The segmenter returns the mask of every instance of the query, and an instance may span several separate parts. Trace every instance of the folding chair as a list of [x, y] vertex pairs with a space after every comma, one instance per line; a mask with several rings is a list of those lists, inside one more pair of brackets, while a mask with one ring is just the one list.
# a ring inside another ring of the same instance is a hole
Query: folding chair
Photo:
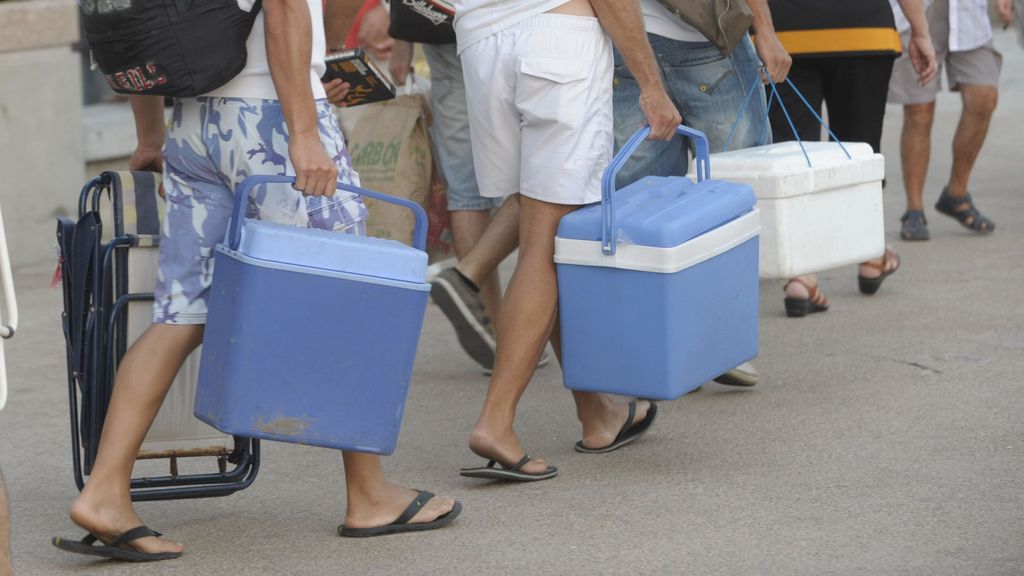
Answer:
[[[159, 193], [160, 175], [147, 172], [106, 172], [87, 183], [80, 194], [78, 222], [60, 218], [57, 230], [64, 301], [63, 326], [66, 339], [74, 476], [80, 490], [93, 465], [118, 365], [130, 344], [150, 325], [163, 206]], [[176, 378], [139, 452], [137, 460], [168, 460], [169, 475], [132, 478], [132, 499], [138, 501], [223, 496], [248, 487], [256, 478], [260, 461], [258, 440], [224, 435], [192, 416], [200, 353], [199, 349], [190, 356]], [[215, 471], [190, 474], [179, 474], [180, 458], [211, 458], [217, 466]]]

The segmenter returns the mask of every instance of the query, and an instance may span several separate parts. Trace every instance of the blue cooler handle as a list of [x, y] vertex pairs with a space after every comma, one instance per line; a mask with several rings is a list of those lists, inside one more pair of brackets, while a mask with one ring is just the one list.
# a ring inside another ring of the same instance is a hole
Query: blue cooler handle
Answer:
[[[616, 253], [617, 243], [614, 239], [616, 230], [614, 206], [612, 196], [614, 191], [617, 174], [644, 140], [649, 136], [651, 130], [649, 126], [645, 126], [635, 133], [615, 156], [604, 173], [602, 179], [602, 219], [603, 223], [602, 238], [602, 252], [608, 256]], [[677, 134], [690, 137], [694, 142], [696, 151], [695, 158], [697, 181], [700, 182], [710, 178], [709, 144], [705, 134], [694, 129], [681, 125], [676, 128]]]
[[[245, 219], [245, 210], [249, 196], [253, 188], [258, 185], [278, 183], [285, 184], [294, 184], [295, 176], [267, 176], [259, 175], [249, 177], [244, 180], [235, 192], [232, 216], [227, 239], [227, 247], [232, 250], [237, 250], [240, 243], [242, 225]], [[428, 222], [427, 216], [422, 206], [409, 200], [392, 196], [344, 183], [338, 181], [337, 189], [350, 192], [384, 202], [409, 208], [413, 212], [415, 219], [415, 223], [413, 235], [413, 247], [422, 251], [426, 251], [426, 242]]]

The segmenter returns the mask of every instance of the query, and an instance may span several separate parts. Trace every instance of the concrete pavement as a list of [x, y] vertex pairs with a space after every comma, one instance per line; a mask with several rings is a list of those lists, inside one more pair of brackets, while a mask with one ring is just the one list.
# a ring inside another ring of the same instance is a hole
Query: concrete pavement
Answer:
[[[188, 545], [185, 558], [137, 567], [100, 562], [56, 551], [48, 538], [79, 533], [66, 518], [66, 507], [76, 493], [72, 483], [59, 291], [48, 289], [52, 263], [17, 270], [23, 326], [9, 346], [11, 399], [0, 418], [0, 461], [12, 499], [15, 570], [18, 575], [87, 574], [423, 574], [966, 575], [1024, 575], [1024, 249], [1024, 154], [1019, 143], [1024, 109], [1024, 55], [1009, 33], [999, 33], [996, 42], [1005, 55], [1002, 101], [971, 185], [979, 206], [997, 222], [998, 230], [990, 237], [977, 237], [930, 209], [931, 242], [910, 244], [896, 240], [903, 202], [897, 152], [901, 110], [889, 108], [883, 151], [889, 156], [886, 228], [903, 255], [903, 267], [874, 298], [859, 295], [853, 267], [823, 274], [823, 287], [833, 304], [829, 312], [798, 320], [784, 318], [781, 282], [762, 283], [761, 384], [749, 390], [708, 384], [699, 392], [662, 406], [663, 412], [647, 439], [604, 457], [578, 454], [571, 449], [579, 434], [570, 397], [561, 386], [557, 367], [541, 369], [523, 401], [519, 427], [529, 451], [561, 467], [559, 478], [531, 485], [494, 485], [458, 477], [458, 467], [478, 462], [464, 444], [488, 382], [459, 350], [451, 329], [435, 306], [428, 311], [399, 449], [386, 463], [391, 479], [462, 499], [465, 513], [449, 530], [352, 542], [333, 535], [344, 514], [342, 469], [339, 456], [327, 450], [266, 443], [264, 466], [254, 487], [228, 498], [140, 504], [146, 522]], [[949, 146], [959, 110], [957, 97], [945, 93], [940, 100], [927, 198], [933, 203], [950, 165]]]

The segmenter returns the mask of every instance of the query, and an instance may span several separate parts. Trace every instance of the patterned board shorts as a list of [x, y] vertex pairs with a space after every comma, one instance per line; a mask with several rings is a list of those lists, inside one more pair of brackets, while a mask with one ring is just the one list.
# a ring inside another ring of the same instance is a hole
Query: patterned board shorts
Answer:
[[[282, 175], [295, 173], [288, 157], [288, 136], [282, 110], [277, 100], [202, 97], [176, 100], [164, 148], [166, 211], [162, 229], [153, 319], [156, 324], [205, 324], [208, 296], [213, 276], [215, 246], [224, 240], [232, 208], [234, 190], [250, 175]], [[288, 185], [257, 185], [248, 201], [247, 217], [359, 235], [365, 234], [366, 209], [358, 195], [339, 191], [332, 197], [306, 197]], [[358, 185], [358, 175], [354, 170], [341, 133], [326, 101], [316, 103], [321, 141], [339, 167], [339, 181]]]

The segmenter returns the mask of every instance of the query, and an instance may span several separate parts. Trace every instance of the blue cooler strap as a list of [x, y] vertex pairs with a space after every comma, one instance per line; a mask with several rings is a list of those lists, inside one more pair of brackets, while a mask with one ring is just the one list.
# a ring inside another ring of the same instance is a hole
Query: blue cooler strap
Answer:
[[[250, 193], [255, 186], [263, 184], [294, 184], [295, 176], [269, 176], [259, 175], [247, 177], [235, 191], [232, 216], [226, 242], [229, 249], [234, 250], [238, 249], [241, 237], [241, 230], [245, 219], [245, 210]], [[413, 235], [413, 247], [422, 251], [426, 251], [426, 241], [428, 221], [426, 213], [421, 205], [407, 199], [392, 196], [344, 183], [338, 182], [337, 189], [342, 190], [388, 203], [405, 207], [411, 210], [415, 218], [415, 223]]]
[[[602, 179], [602, 250], [604, 254], [610, 255], [615, 254], [617, 247], [615, 239], [616, 226], [613, 199], [617, 174], [644, 140], [649, 136], [651, 130], [649, 126], [645, 126], [635, 133], [615, 156], [604, 173]], [[697, 179], [698, 183], [710, 178], [709, 142], [703, 132], [681, 125], [676, 128], [676, 133], [685, 137], [690, 137], [694, 142]]]
[[[768, 83], [770, 96], [766, 107], [762, 132], [759, 138], [759, 145], [764, 145], [766, 141], [767, 130], [770, 124], [768, 118], [773, 103], [777, 101], [798, 144], [801, 148], [808, 166], [812, 168], [812, 164], [798, 132], [795, 127], [788, 110], [781, 98], [776, 83]], [[797, 88], [790, 78], [786, 78], [785, 82], [817, 121], [822, 126], [826, 129], [830, 136], [840, 147], [849, 160], [853, 158], [838, 137], [804, 96]], [[761, 74], [756, 77], [744, 100], [737, 117], [730, 130], [722, 151], [728, 151], [735, 132], [738, 126], [747, 110], [748, 104], [754, 92], [762, 82], [762, 74], [766, 77], [768, 73], [766, 67], [762, 66], [760, 70]]]

